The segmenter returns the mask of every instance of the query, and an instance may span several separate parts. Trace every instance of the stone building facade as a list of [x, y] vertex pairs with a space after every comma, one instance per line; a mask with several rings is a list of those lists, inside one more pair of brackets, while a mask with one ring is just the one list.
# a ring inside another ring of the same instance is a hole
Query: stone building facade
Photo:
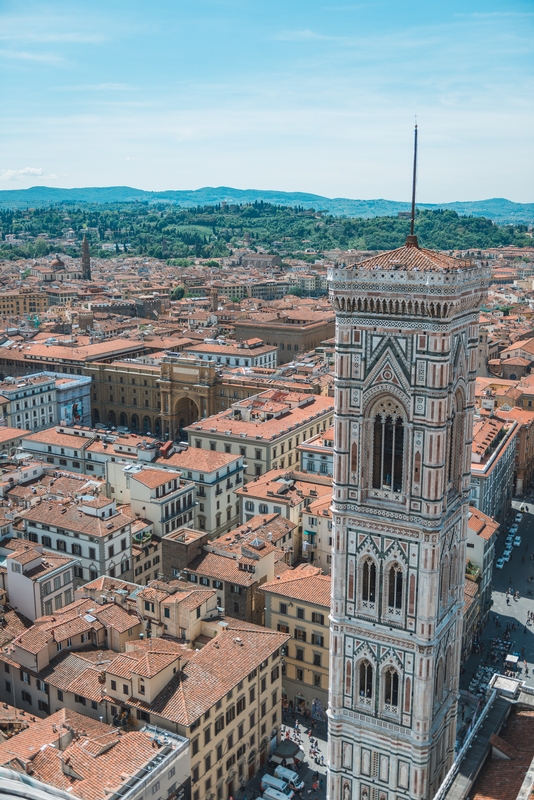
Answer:
[[489, 277], [481, 265], [419, 248], [416, 237], [409, 236], [405, 247], [367, 259], [349, 268], [333, 268], [329, 275], [331, 300], [336, 313], [336, 396], [333, 507], [333, 542], [329, 712], [330, 722], [328, 797], [332, 800], [431, 800], [452, 763], [455, 744], [470, 471], [470, 456], [478, 340], [478, 311]]

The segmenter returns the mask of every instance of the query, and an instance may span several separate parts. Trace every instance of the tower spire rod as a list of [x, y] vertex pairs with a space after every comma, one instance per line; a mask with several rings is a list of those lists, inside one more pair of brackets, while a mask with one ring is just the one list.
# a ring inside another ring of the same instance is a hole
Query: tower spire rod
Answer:
[[411, 214], [410, 236], [414, 236], [415, 212], [416, 190], [417, 166], [417, 139], [418, 135], [417, 116], [416, 118], [414, 132], [414, 148], [413, 171], [412, 193]]

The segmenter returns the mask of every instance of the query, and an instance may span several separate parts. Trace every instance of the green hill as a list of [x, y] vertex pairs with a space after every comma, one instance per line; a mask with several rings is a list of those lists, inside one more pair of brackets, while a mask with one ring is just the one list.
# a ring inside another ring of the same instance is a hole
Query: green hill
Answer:
[[[409, 203], [382, 199], [362, 200], [343, 198], [329, 198], [314, 194], [250, 189], [241, 190], [229, 187], [206, 187], [196, 190], [150, 192], [125, 186], [109, 187], [92, 187], [69, 189], [36, 186], [29, 189], [9, 190], [0, 191], [0, 208], [40, 208], [62, 203], [94, 203], [105, 204], [128, 203], [170, 203], [185, 208], [223, 204], [243, 204], [261, 201], [275, 205], [299, 207], [324, 211], [335, 216], [370, 218], [395, 215], [400, 211], [409, 211]], [[534, 204], [520, 204], [499, 197], [487, 200], [434, 204], [418, 203], [418, 207], [432, 210], [447, 209], [455, 211], [461, 215], [483, 216], [501, 223], [534, 223]]]

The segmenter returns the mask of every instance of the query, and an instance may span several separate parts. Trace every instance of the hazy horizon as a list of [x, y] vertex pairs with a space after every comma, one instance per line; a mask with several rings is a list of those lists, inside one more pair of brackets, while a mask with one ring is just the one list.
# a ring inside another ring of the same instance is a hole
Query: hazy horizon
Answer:
[[[302, 194], [313, 195], [330, 200], [350, 200], [370, 202], [385, 201], [399, 203], [410, 203], [410, 199], [406, 198], [399, 199], [388, 197], [354, 197], [338, 195], [323, 195], [313, 191], [305, 191], [298, 189], [285, 189], [258, 187], [253, 186], [247, 187], [241, 187], [225, 185], [207, 185], [195, 187], [185, 187], [181, 188], [169, 187], [158, 189], [146, 189], [142, 187], [123, 184], [102, 184], [71, 186], [63, 186], [59, 183], [54, 185], [46, 184], [41, 185], [35, 184], [25, 187], [0, 183], [0, 192], [9, 191], [26, 191], [34, 189], [46, 189], [71, 190], [128, 188], [133, 190], [159, 193], [172, 192], [196, 192], [208, 189], [231, 189], [241, 192], [273, 192], [283, 194]], [[472, 203], [496, 200], [526, 205], [534, 204], [534, 190], [532, 191], [533, 200], [519, 201], [509, 198], [496, 196], [488, 197], [455, 198], [451, 200], [434, 200], [430, 201], [423, 198], [417, 197], [417, 205], [433, 205], [457, 203]]]

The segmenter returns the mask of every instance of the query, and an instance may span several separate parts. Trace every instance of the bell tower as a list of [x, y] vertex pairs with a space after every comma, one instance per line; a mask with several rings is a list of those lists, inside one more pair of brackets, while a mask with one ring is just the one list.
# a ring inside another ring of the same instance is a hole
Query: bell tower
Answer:
[[457, 259], [420, 247], [412, 229], [404, 247], [366, 259], [349, 268], [337, 266], [329, 272], [330, 296], [336, 315], [335, 450], [333, 501], [333, 536], [328, 800], [431, 800], [452, 763], [455, 745], [471, 447], [479, 310], [488, 282], [488, 271], [474, 261]]
[[90, 255], [89, 244], [87, 239], [84, 234], [82, 245], [82, 256], [81, 260], [82, 268], [82, 279], [90, 281], [91, 279], [91, 272]]

